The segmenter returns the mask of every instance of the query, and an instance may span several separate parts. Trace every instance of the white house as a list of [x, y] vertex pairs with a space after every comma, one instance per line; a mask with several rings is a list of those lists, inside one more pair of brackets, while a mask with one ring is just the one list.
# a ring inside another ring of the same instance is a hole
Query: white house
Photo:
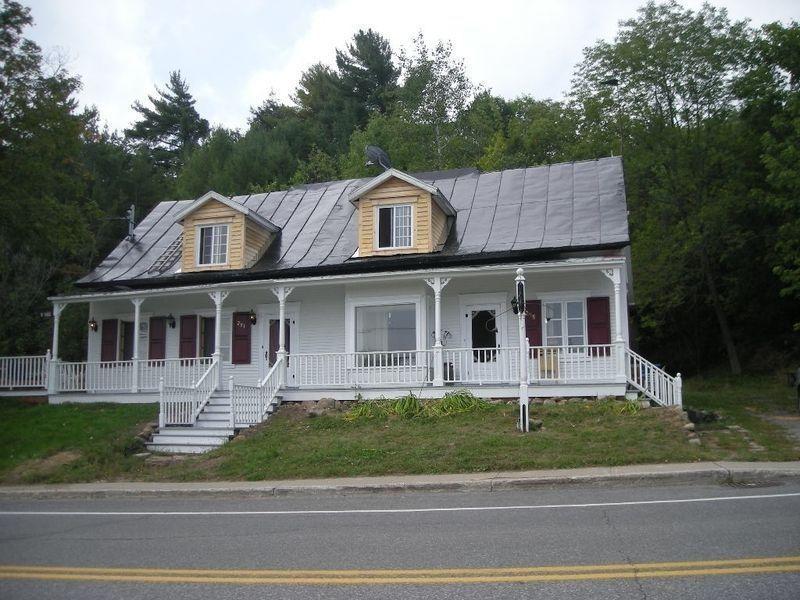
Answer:
[[[80, 295], [52, 297], [54, 321], [52, 356], [0, 358], [0, 389], [45, 388], [50, 401], [160, 402], [160, 428], [152, 448], [177, 451], [203, 451], [226, 441], [238, 428], [264, 421], [281, 401], [390, 396], [413, 392], [423, 397], [439, 396], [456, 386], [486, 397], [517, 397], [526, 370], [530, 396], [622, 396], [631, 385], [660, 404], [680, 404], [680, 382], [634, 353], [629, 346], [628, 308], [631, 291], [629, 240], [621, 158], [603, 159], [486, 173], [471, 169], [409, 174], [391, 168], [373, 178], [304, 185], [284, 191], [229, 197], [211, 191], [196, 200], [162, 202], [155, 207], [98, 267], [79, 281]], [[87, 361], [65, 362], [58, 359], [58, 324], [62, 310], [75, 303], [89, 303], [91, 318]], [[526, 277], [525, 332], [528, 348], [520, 348], [518, 318], [511, 305], [518, 268]]]

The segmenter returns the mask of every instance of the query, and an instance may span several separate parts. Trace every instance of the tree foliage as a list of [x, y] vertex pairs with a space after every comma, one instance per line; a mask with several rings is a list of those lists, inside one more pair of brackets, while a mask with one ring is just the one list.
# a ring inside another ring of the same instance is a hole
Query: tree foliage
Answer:
[[[800, 312], [800, 33], [797, 23], [766, 25], [758, 30], [709, 5], [692, 11], [673, 1], [646, 4], [620, 25], [614, 38], [590, 44], [574, 71], [571, 93], [562, 101], [527, 95], [508, 99], [474, 85], [451, 43], [416, 37], [398, 52], [376, 30], [359, 30], [336, 51], [334, 65], [313, 64], [301, 74], [291, 103], [272, 96], [251, 110], [251, 120], [243, 131], [208, 127], [179, 71], [173, 72], [166, 86], [134, 106], [139, 118], [123, 135], [99, 129], [94, 111], [79, 111], [74, 98], [80, 82], [59, 64], [49, 64], [23, 32], [31, 23], [29, 11], [14, 1], [4, 0], [0, 24], [0, 312], [0, 352], [38, 352], [48, 345], [47, 295], [62, 291], [119, 242], [126, 224], [118, 219], [132, 203], [140, 217], [162, 198], [192, 199], [212, 189], [224, 194], [250, 193], [339, 178], [369, 176], [377, 171], [364, 165], [364, 146], [375, 143], [387, 151], [396, 167], [409, 172], [466, 167], [494, 170], [623, 154], [632, 245], [638, 341], [644, 353], [674, 370], [697, 371], [724, 363], [732, 370], [769, 368], [798, 355]], [[80, 359], [86, 313], [70, 308], [62, 321], [67, 341], [61, 355]]]

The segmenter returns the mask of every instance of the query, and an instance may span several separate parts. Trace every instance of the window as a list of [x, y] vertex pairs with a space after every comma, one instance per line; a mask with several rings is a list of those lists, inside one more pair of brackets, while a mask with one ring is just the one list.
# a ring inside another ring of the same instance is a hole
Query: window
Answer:
[[[382, 306], [360, 306], [355, 308], [356, 340], [356, 352], [400, 352], [416, 350], [416, 311], [414, 303]], [[397, 364], [399, 356], [386, 354], [387, 355], [368, 356], [360, 358], [361, 366], [382, 366], [390, 364]]]
[[545, 345], [550, 346], [582, 346], [585, 342], [585, 310], [583, 301], [558, 301], [544, 303], [545, 337]]
[[213, 355], [215, 347], [215, 317], [200, 317], [200, 340], [199, 355], [202, 357], [209, 357]]
[[400, 248], [412, 246], [412, 212], [411, 205], [395, 205], [397, 206], [383, 207], [379, 208], [378, 215], [378, 248]]
[[228, 236], [228, 225], [212, 225], [199, 227], [198, 265], [210, 265], [225, 264], [227, 260]]

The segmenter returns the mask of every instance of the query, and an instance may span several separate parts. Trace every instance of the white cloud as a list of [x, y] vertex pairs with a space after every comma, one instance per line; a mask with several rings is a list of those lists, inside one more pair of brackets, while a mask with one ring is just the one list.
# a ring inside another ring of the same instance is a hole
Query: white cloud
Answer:
[[[45, 48], [62, 47], [74, 60], [68, 67], [83, 79], [82, 102], [97, 105], [103, 118], [117, 128], [126, 127], [135, 115], [129, 105], [153, 92], [155, 83], [164, 84], [170, 70], [181, 69], [196, 97], [198, 109], [211, 123], [244, 128], [250, 106], [260, 104], [272, 91], [286, 101], [295, 89], [300, 73], [315, 62], [333, 63], [335, 47], [343, 47], [357, 29], [371, 27], [389, 38], [395, 51], [408, 44], [419, 30], [430, 40], [452, 40], [456, 55], [463, 57], [473, 80], [508, 98], [526, 93], [539, 97], [560, 97], [568, 87], [573, 67], [581, 58], [583, 48], [602, 38], [612, 38], [620, 19], [630, 18], [645, 0], [617, 0], [613, 2], [531, 0], [455, 1], [408, 0], [391, 5], [370, 0], [338, 0], [308, 3], [196, 0], [147, 1], [121, 0], [74, 0], [60, 2], [30, 0], [37, 25], [31, 36]], [[732, 18], [753, 17], [754, 23], [791, 18], [796, 12], [792, 1], [784, 0], [757, 4], [744, 0], [727, 0]], [[684, 0], [684, 4], [697, 8], [703, 0]]]

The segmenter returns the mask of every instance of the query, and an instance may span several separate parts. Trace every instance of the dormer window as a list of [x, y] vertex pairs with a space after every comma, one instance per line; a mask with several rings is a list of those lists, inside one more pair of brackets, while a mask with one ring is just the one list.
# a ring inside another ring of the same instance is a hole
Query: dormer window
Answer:
[[216, 225], [202, 226], [198, 227], [198, 239], [199, 237], [197, 265], [221, 265], [227, 263], [228, 247], [228, 224]]
[[412, 246], [412, 207], [408, 204], [378, 207], [378, 248], [406, 248]]

